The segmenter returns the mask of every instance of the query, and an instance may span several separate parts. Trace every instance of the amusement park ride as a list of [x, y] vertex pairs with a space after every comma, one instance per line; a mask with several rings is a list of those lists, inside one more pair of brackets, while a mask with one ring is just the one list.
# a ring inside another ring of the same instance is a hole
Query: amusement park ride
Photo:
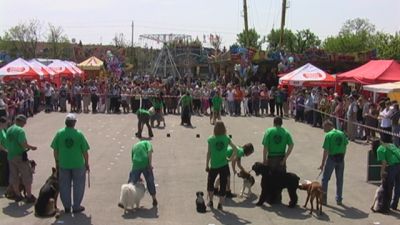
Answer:
[[190, 35], [180, 34], [144, 34], [139, 36], [142, 39], [146, 39], [154, 41], [158, 43], [162, 43], [163, 46], [153, 65], [152, 71], [152, 75], [160, 75], [159, 70], [163, 68], [162, 75], [165, 79], [168, 75], [173, 77], [174, 79], [177, 77], [182, 77], [178, 69], [173, 56], [171, 53], [170, 44], [177, 41], [182, 41], [184, 42], [193, 40]]

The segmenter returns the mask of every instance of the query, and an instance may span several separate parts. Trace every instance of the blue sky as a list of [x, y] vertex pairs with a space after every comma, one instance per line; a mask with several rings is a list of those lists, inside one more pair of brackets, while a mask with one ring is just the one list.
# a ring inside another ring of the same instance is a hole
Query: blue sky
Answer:
[[[190, 34], [194, 37], [198, 36], [202, 40], [204, 34], [218, 34], [222, 37], [223, 45], [228, 46], [235, 42], [237, 34], [243, 29], [242, 0], [119, 0], [98, 0], [94, 1], [82, 0], [0, 0], [0, 36], [6, 30], [20, 22], [26, 22], [33, 18], [42, 22], [44, 31], [48, 23], [62, 27], [70, 39], [74, 38], [85, 43], [98, 43], [109, 44], [116, 33], [123, 33], [127, 40], [131, 40], [131, 20], [135, 21], [134, 45], [152, 45], [152, 41], [139, 40], [139, 34], [166, 33]], [[400, 0], [289, 0], [290, 7], [287, 12], [286, 23], [287, 28], [294, 30], [309, 29], [315, 33], [322, 39], [337, 34], [345, 20], [355, 18], [367, 18], [372, 23], [376, 25], [377, 30], [392, 33], [400, 30]], [[255, 28], [261, 35], [265, 35], [273, 28], [280, 28], [281, 0], [247, 0], [249, 8], [249, 26]]]

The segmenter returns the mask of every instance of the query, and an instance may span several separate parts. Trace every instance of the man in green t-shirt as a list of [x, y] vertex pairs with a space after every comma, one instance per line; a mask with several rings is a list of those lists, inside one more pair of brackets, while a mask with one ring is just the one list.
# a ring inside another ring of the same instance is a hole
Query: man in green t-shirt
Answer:
[[6, 193], [7, 194], [12, 192], [12, 188], [9, 184], [9, 169], [7, 157], [6, 140], [6, 133], [7, 121], [6, 117], [0, 117], [0, 186], [8, 186]]
[[191, 121], [191, 115], [193, 103], [192, 102], [192, 97], [191, 97], [189, 92], [187, 91], [181, 98], [179, 101], [180, 101], [181, 107], [182, 108], [181, 113], [181, 125], [187, 124], [187, 126], [192, 126]]
[[137, 138], [142, 138], [142, 132], [145, 124], [147, 126], [148, 130], [149, 137], [153, 137], [153, 134], [152, 129], [149, 122], [150, 122], [150, 113], [148, 110], [141, 108], [139, 108], [136, 113], [137, 114], [138, 122], [138, 130], [136, 134], [135, 134]]
[[281, 117], [275, 117], [273, 123], [274, 127], [267, 129], [264, 135], [262, 143], [264, 147], [263, 154], [263, 162], [268, 165], [273, 172], [286, 172], [286, 163], [287, 159], [291, 153], [294, 146], [292, 138], [290, 134], [286, 129], [281, 126], [283, 122]]
[[10, 173], [9, 174], [9, 182], [12, 186], [15, 194], [15, 201], [20, 201], [24, 198], [20, 195], [19, 187], [21, 179], [27, 193], [26, 202], [29, 203], [33, 203], [37, 200], [31, 193], [31, 188], [33, 180], [33, 173], [27, 158], [26, 150], [36, 150], [36, 147], [28, 144], [26, 137], [25, 132], [23, 128], [27, 122], [27, 118], [23, 115], [18, 115], [15, 120], [15, 124], [7, 129], [6, 136], [6, 147], [8, 151], [8, 157]]
[[[383, 190], [384, 190], [382, 207], [376, 211], [383, 213], [389, 213], [390, 209], [397, 210], [400, 194], [400, 149], [391, 143], [391, 139], [389, 135], [389, 138], [384, 135], [381, 139], [382, 144], [380, 146], [377, 150], [377, 159], [382, 163], [381, 168], [381, 175]], [[393, 193], [393, 188], [394, 190], [394, 196]]]
[[129, 183], [136, 184], [140, 179], [142, 172], [146, 181], [147, 188], [149, 192], [153, 199], [153, 206], [157, 206], [158, 203], [156, 197], [156, 190], [154, 182], [153, 168], [152, 163], [152, 155], [153, 151], [152, 144], [146, 140], [142, 140], [135, 144], [132, 148], [131, 154], [132, 164], [132, 169], [129, 176]]
[[[80, 213], [86, 209], [81, 205], [85, 191], [86, 171], [89, 173], [90, 169], [89, 164], [89, 158], [88, 151], [90, 148], [86, 138], [80, 130], [75, 129], [76, 122], [77, 120], [75, 114], [70, 113], [66, 116], [65, 123], [66, 127], [59, 130], [56, 134], [51, 144], [53, 150], [55, 162], [59, 173], [59, 181], [60, 197], [66, 213], [70, 213], [72, 208], [73, 213]], [[73, 190], [73, 203], [71, 203], [71, 187]]]
[[323, 196], [322, 203], [326, 205], [327, 199], [328, 183], [334, 170], [336, 175], [336, 201], [338, 205], [342, 204], [343, 179], [344, 169], [344, 158], [348, 142], [347, 136], [343, 132], [339, 130], [334, 129], [333, 123], [329, 119], [323, 123], [323, 128], [326, 134], [325, 135], [323, 146], [324, 151], [322, 161], [319, 169], [323, 170], [322, 181]]
[[210, 124], [214, 125], [217, 119], [220, 120], [221, 120], [221, 112], [223, 100], [220, 94], [220, 90], [218, 89], [217, 88], [215, 95], [212, 99], [212, 123]]

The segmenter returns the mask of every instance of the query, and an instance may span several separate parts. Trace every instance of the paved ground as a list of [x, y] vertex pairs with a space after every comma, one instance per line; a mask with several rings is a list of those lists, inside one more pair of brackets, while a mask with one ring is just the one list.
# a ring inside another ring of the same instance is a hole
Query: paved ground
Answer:
[[[125, 215], [117, 205], [121, 183], [126, 182], [130, 168], [130, 148], [138, 140], [133, 137], [137, 121], [135, 115], [79, 115], [77, 127], [85, 133], [90, 144], [91, 186], [86, 192], [83, 204], [87, 208], [83, 214], [62, 216], [58, 221], [53, 218], [43, 219], [34, 217], [32, 205], [17, 204], [4, 198], [0, 198], [0, 220], [2, 225], [20, 224], [93, 224], [106, 225], [129, 224], [158, 224], [162, 225], [177, 224], [191, 225], [212, 224], [242, 225], [247, 224], [351, 224], [396, 224], [400, 216], [399, 211], [386, 216], [370, 213], [370, 207], [376, 186], [366, 183], [367, 153], [369, 146], [350, 143], [346, 160], [344, 195], [344, 206], [337, 206], [334, 201], [335, 185], [335, 178], [331, 181], [328, 197], [328, 206], [323, 208], [324, 214], [320, 216], [311, 215], [303, 208], [288, 209], [285, 205], [257, 207], [254, 204], [260, 192], [259, 176], [252, 191], [256, 194], [247, 199], [236, 199], [227, 202], [223, 212], [217, 211], [198, 214], [195, 209], [195, 192], [199, 190], [205, 191], [207, 175], [205, 171], [206, 139], [213, 132], [207, 117], [193, 117], [194, 128], [186, 128], [179, 125], [181, 119], [177, 116], [166, 116], [167, 125], [166, 129], [155, 129], [155, 137], [152, 141], [154, 148], [154, 164], [159, 203], [158, 209], [152, 208], [150, 195], [146, 195], [141, 204], [143, 207], [138, 211]], [[321, 145], [323, 137], [323, 131], [286, 119], [283, 125], [290, 130], [294, 138], [295, 148], [288, 162], [288, 170], [296, 173], [303, 179], [313, 180], [318, 174], [318, 168], [322, 155]], [[36, 160], [37, 165], [33, 188], [35, 194], [37, 195], [41, 186], [49, 175], [53, 164], [52, 152], [49, 146], [56, 130], [64, 126], [64, 114], [54, 113], [50, 114], [41, 114], [29, 120], [26, 129], [29, 142], [38, 146], [38, 151], [30, 153], [30, 157]], [[272, 118], [237, 118], [223, 117], [230, 135], [232, 134], [234, 143], [241, 145], [252, 141], [257, 151], [251, 156], [243, 160], [243, 164], [249, 169], [253, 162], [262, 160], [262, 148], [261, 143], [263, 132], [267, 127], [272, 126]], [[299, 206], [304, 204], [306, 193], [298, 190]], [[236, 177], [236, 193], [241, 187], [241, 181]], [[284, 193], [284, 203], [288, 202], [288, 194]], [[171, 134], [170, 138], [165, 137], [167, 133]], [[196, 134], [200, 134], [200, 138], [196, 138]], [[0, 189], [2, 194], [5, 189]], [[58, 206], [62, 208], [60, 201]], [[144, 136], [148, 135], [146, 130]]]

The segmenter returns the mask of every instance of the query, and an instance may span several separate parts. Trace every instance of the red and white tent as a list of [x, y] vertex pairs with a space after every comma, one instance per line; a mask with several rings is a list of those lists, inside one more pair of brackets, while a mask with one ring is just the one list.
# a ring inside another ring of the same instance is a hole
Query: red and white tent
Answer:
[[36, 70], [38, 70], [42, 72], [44, 76], [45, 79], [51, 79], [56, 73], [56, 72], [52, 70], [52, 69], [35, 59], [32, 59], [27, 62]]
[[70, 66], [73, 70], [77, 72], [78, 75], [82, 76], [84, 73], [81, 69], [76, 66], [76, 63], [69, 61], [64, 61], [66, 64]]
[[0, 78], [6, 80], [4, 81], [15, 79], [20, 79], [31, 80], [35, 79], [38, 80], [42, 78], [43, 78], [44, 74], [40, 69], [38, 69], [25, 60], [21, 58], [19, 58], [9, 63], [0, 69]]
[[53, 62], [52, 63], [48, 65], [48, 67], [61, 76], [73, 77], [78, 74], [70, 65], [61, 60], [53, 60]]
[[309, 63], [308, 63], [303, 66], [283, 76], [279, 79], [279, 84], [281, 85], [296, 86], [325, 86], [323, 87], [331, 86], [335, 86], [335, 81], [336, 81], [335, 77], [331, 75]]

